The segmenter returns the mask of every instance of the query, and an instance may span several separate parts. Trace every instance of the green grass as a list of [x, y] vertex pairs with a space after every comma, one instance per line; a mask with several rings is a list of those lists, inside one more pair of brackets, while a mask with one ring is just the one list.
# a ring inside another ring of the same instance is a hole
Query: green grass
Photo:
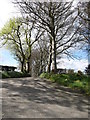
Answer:
[[77, 89], [81, 91], [81, 92], [86, 94], [89, 95], [90, 95], [90, 84], [89, 83], [90, 77], [87, 76], [87, 75], [75, 73], [71, 74], [57, 74], [47, 73], [43, 73], [39, 76], [42, 78], [46, 78], [49, 79], [53, 82], [56, 82], [61, 85], [67, 86], [73, 89]]
[[30, 75], [26, 73], [24, 73], [13, 71], [14, 72], [8, 71], [9, 72], [2, 71], [4, 72], [0, 72], [0, 77], [1, 75], [2, 79], [7, 78], [15, 78], [26, 77], [30, 77]]

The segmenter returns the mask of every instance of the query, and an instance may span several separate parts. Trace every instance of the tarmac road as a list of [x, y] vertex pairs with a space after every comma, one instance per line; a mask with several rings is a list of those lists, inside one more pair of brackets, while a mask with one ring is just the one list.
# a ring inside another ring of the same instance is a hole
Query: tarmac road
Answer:
[[72, 92], [73, 91], [68, 91], [68, 88], [60, 87], [58, 87], [55, 83], [51, 83], [51, 82], [45, 79], [29, 77], [27, 78], [17, 78], [3, 79], [2, 82], [2, 117], [5, 118], [88, 118], [88, 98], [78, 93]]

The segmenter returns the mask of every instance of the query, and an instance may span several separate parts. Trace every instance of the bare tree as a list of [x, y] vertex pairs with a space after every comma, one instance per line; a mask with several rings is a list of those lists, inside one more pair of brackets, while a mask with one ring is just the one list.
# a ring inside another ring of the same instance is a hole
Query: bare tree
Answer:
[[[25, 33], [26, 47], [27, 45], [26, 50], [26, 54], [25, 52], [26, 57], [27, 69], [28, 74], [29, 73], [31, 68], [30, 69], [31, 64], [30, 66], [31, 52], [33, 44], [39, 40], [42, 35], [43, 35], [44, 31], [43, 31], [40, 29], [35, 27], [35, 26], [34, 22], [30, 23], [32, 22], [29, 22], [28, 16], [25, 20], [24, 18], [24, 23], [26, 26]], [[32, 35], [33, 37], [34, 38], [31, 37]]]
[[79, 28], [79, 32], [80, 38], [82, 35], [82, 37], [85, 42], [86, 44], [87, 42], [86, 46], [86, 50], [88, 55], [89, 63], [90, 61], [90, 2], [79, 2], [78, 4], [79, 18], [79, 24], [83, 26]]
[[[76, 39], [75, 35], [78, 29], [79, 28], [74, 28], [74, 24], [77, 18], [78, 14], [76, 9], [72, 9], [72, 2], [42, 2], [44, 3], [38, 2], [34, 2], [22, 0], [16, 0], [16, 2], [19, 6], [22, 13], [25, 13], [32, 18], [31, 21], [36, 21], [37, 27], [39, 27], [43, 29], [49, 34], [50, 38], [50, 44], [52, 47], [52, 59], [51, 59], [49, 55], [49, 57], [51, 60], [48, 61], [52, 61], [52, 66], [52, 70], [56, 71], [57, 68], [56, 61], [57, 54], [64, 52], [68, 53], [67, 50], [68, 49], [78, 42], [79, 42], [78, 39]], [[47, 65], [51, 66], [51, 63]], [[49, 69], [51, 68], [49, 67], [48, 67]]]
[[[83, 46], [86, 41], [84, 43], [84, 39], [85, 40], [83, 36], [80, 37], [80, 30], [83, 26], [83, 25], [79, 23], [79, 17], [81, 14], [79, 11], [78, 7], [74, 7], [73, 4], [73, 2], [38, 2], [34, 2], [23, 0], [15, 0], [15, 3], [18, 4], [19, 7], [21, 12], [25, 15], [25, 14], [29, 16], [30, 17], [30, 21], [35, 22], [37, 28], [41, 28], [45, 30], [47, 32], [49, 40], [49, 53], [48, 66], [48, 70], [50, 73], [51, 61], [52, 63], [52, 69], [55, 73], [56, 72], [57, 66], [56, 58], [60, 55], [61, 57], [61, 54], [64, 54], [69, 56], [72, 57], [71, 54], [71, 48], [75, 48], [77, 45], [81, 47], [81, 43], [82, 45]], [[80, 41], [80, 45], [79, 43]]]
[[[8, 47], [15, 56], [17, 60], [21, 63], [21, 71], [24, 72], [24, 66], [26, 70], [26, 62], [27, 64], [27, 71], [29, 74], [30, 70], [30, 62], [32, 45], [36, 42], [43, 33], [43, 32], [38, 29], [36, 29], [34, 27], [34, 23], [30, 24], [30, 22], [28, 25], [28, 21], [29, 22], [27, 18], [26, 19], [18, 18], [17, 19], [13, 18], [14, 19], [10, 19], [10, 20], [2, 29], [0, 33], [1, 38], [3, 42], [2, 43], [3, 45], [6, 44], [9, 46], [10, 47]], [[35, 35], [33, 39], [31, 38], [31, 34], [33, 34], [34, 33], [34, 29], [35, 31]]]
[[11, 20], [7, 23], [6, 24], [2, 29], [0, 32], [1, 39], [2, 41], [2, 45], [3, 45], [7, 44], [9, 49], [11, 49], [13, 53], [17, 57], [20, 62], [22, 67], [21, 68], [22, 73], [23, 71], [25, 59], [25, 55], [23, 49], [23, 44], [20, 38], [21, 32], [20, 34], [20, 29], [21, 23], [19, 19], [12, 18], [14, 19], [9, 19]]
[[32, 64], [32, 74], [36, 75], [37, 76], [41, 74], [42, 72], [46, 72], [46, 70], [48, 59], [48, 51], [49, 53], [48, 48], [49, 47], [46, 41], [45, 42], [45, 37], [41, 37], [39, 41], [37, 41], [36, 45], [34, 45], [32, 52], [31, 62]]

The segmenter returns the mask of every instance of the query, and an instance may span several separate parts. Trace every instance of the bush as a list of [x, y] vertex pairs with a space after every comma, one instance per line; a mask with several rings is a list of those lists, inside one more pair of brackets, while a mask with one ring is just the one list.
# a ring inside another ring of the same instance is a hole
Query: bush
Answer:
[[68, 73], [70, 74], [58, 74], [46, 73], [42, 73], [40, 76], [40, 77], [49, 79], [53, 82], [56, 82], [61, 85], [68, 86], [75, 89], [78, 89], [85, 93], [90, 95], [90, 88], [88, 84], [89, 84], [90, 76], [88, 78], [88, 76], [81, 73], [81, 71], [78, 71], [78, 73], [72, 73], [74, 74]]
[[39, 76], [42, 78], [46, 78], [49, 79], [51, 77], [52, 73], [43, 73]]
[[9, 78], [10, 77], [7, 72], [1, 72], [2, 76], [2, 78]]
[[0, 73], [1, 75], [2, 73], [2, 78], [13, 78], [26, 77], [30, 77], [30, 74], [24, 73], [14, 71], [10, 71], [6, 72], [4, 71]]
[[74, 81], [74, 83], [72, 85], [72, 87], [83, 88], [83, 83], [79, 80], [78, 80]]
[[55, 78], [55, 82], [57, 82], [61, 84], [65, 84], [66, 86], [66, 82], [67, 84], [69, 80], [69, 76], [66, 74], [58, 74], [60, 75], [55, 75], [55, 77], [53, 75], [53, 80]]
[[83, 75], [82, 71], [78, 70], [78, 75], [81, 76]]

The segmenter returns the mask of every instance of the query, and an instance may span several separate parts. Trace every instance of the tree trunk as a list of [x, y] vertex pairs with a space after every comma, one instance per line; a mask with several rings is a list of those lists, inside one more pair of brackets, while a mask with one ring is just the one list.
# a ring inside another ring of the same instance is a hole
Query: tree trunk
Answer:
[[21, 72], [24, 72], [24, 61], [22, 61], [21, 64]]
[[41, 51], [41, 55], [40, 58], [41, 56], [40, 61], [40, 75], [43, 71], [43, 59], [42, 61], [43, 57], [43, 53]]
[[56, 73], [57, 69], [56, 60], [56, 43], [54, 39], [52, 41], [52, 72]]
[[[90, 64], [90, 21], [88, 21], [88, 35], [89, 39], [88, 44], [88, 64]], [[90, 3], [89, 1], [87, 5], [88, 13], [88, 17], [90, 20]]]
[[52, 56], [52, 40], [50, 40], [50, 43], [49, 52], [48, 65], [47, 72], [50, 73], [51, 69]]
[[31, 62], [30, 64], [31, 60], [31, 47], [32, 46], [28, 45], [29, 48], [28, 49], [29, 51], [27, 61], [27, 72], [31, 74], [31, 67], [30, 69], [31, 65], [30, 67]]
[[52, 70], [55, 74], [57, 70], [56, 59], [56, 47], [55, 34], [55, 20], [54, 13], [54, 9], [52, 9], [52, 2], [50, 2], [49, 16], [50, 18], [50, 26], [49, 26], [51, 33], [50, 37], [52, 41]]
[[28, 60], [27, 65], [27, 73], [30, 73], [31, 74], [30, 62], [30, 60]]

